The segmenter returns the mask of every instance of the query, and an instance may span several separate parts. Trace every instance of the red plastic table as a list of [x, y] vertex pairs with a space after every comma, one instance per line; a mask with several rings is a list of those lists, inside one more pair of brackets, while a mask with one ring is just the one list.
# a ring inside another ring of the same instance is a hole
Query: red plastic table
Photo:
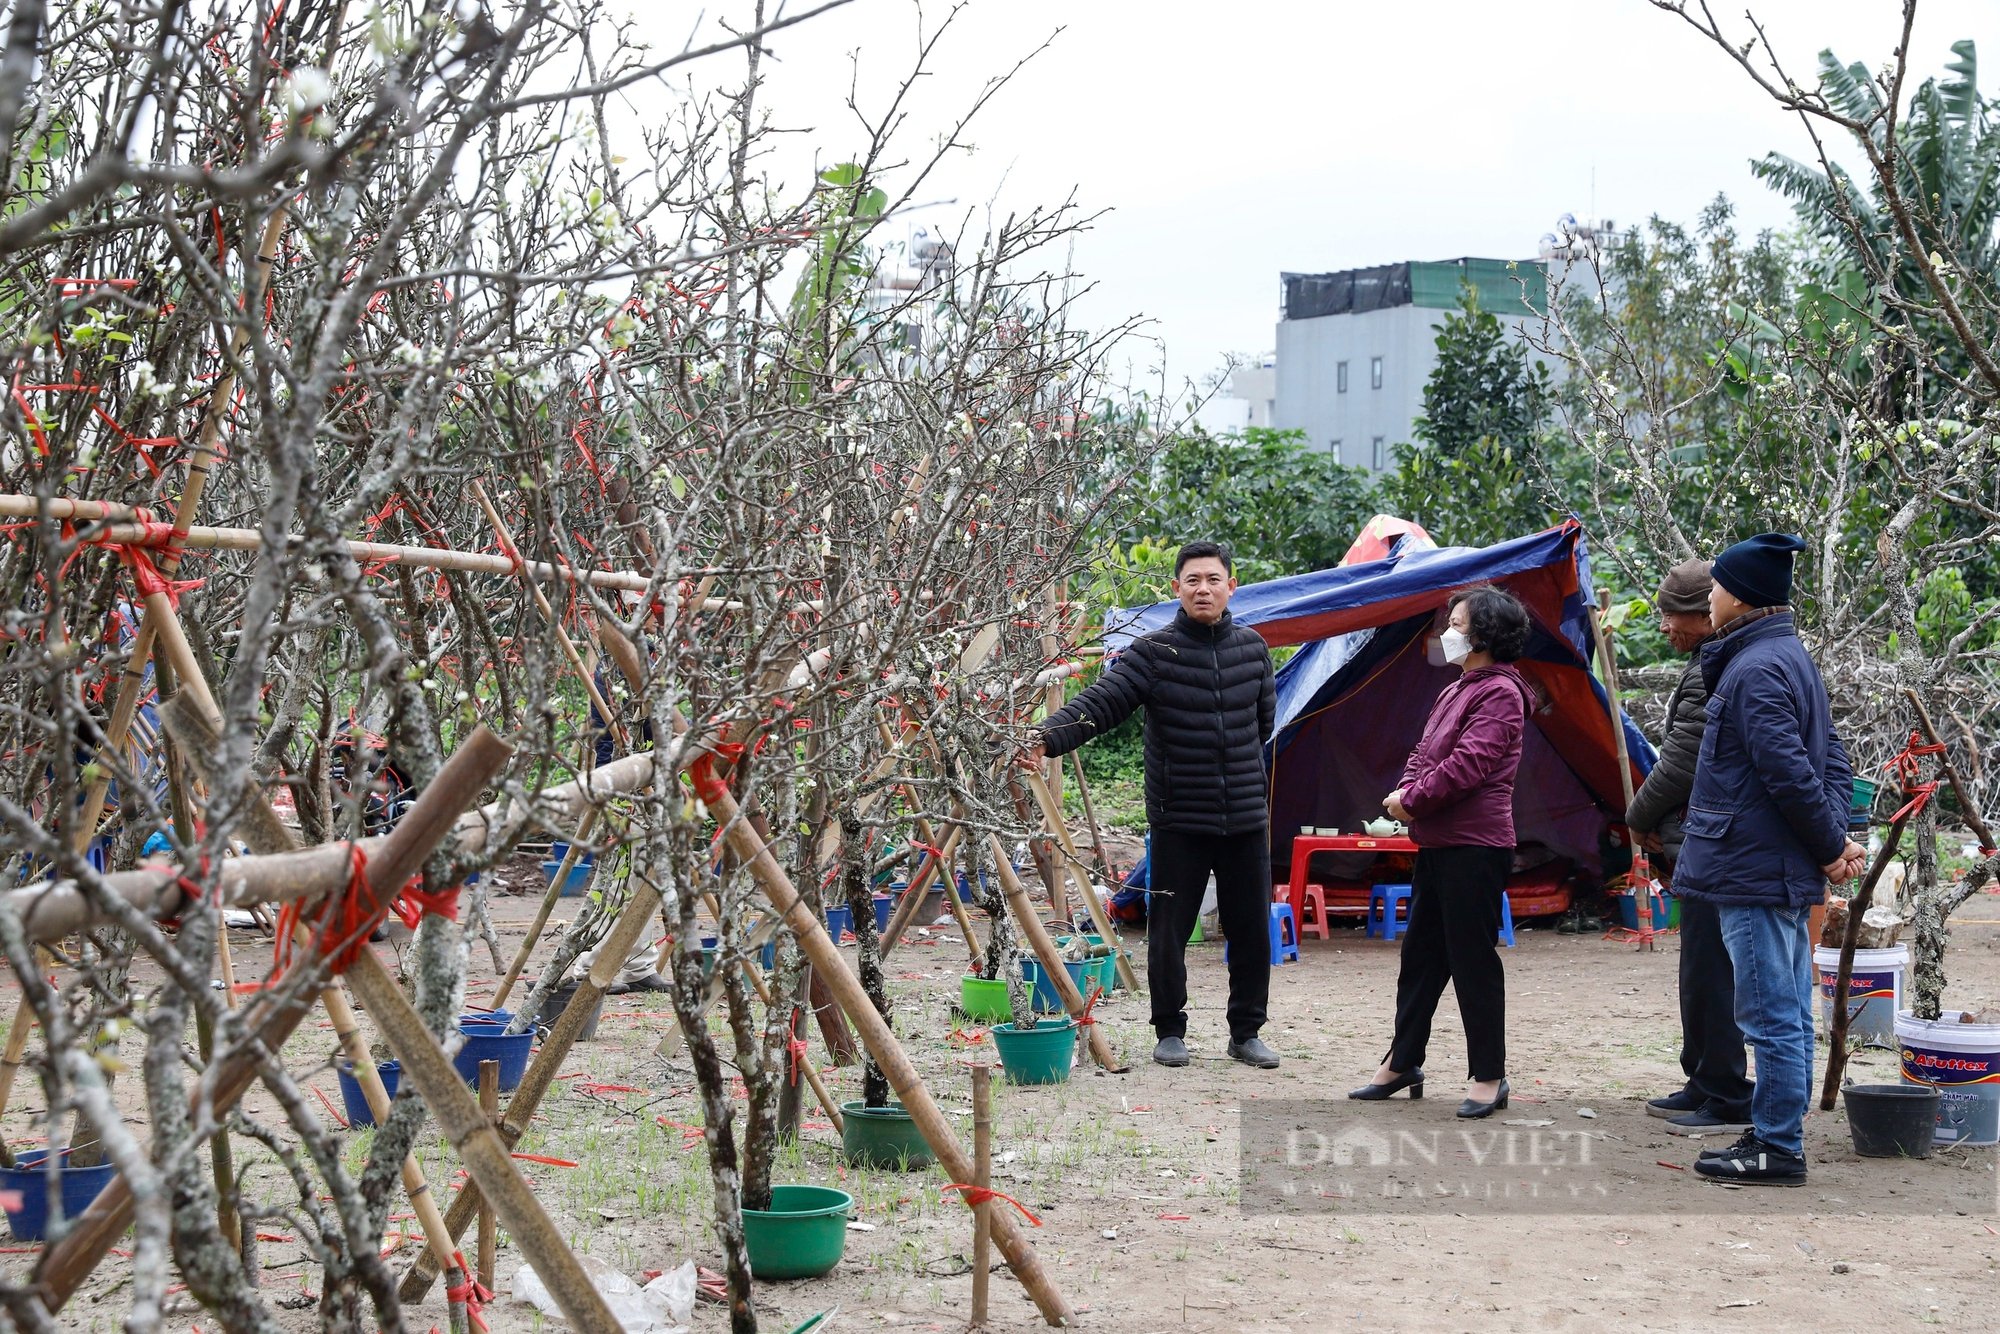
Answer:
[[1326, 852], [1417, 853], [1417, 845], [1406, 836], [1343, 835], [1329, 836], [1299, 834], [1294, 837], [1292, 844], [1291, 870], [1287, 890], [1287, 900], [1291, 907], [1294, 924], [1302, 922], [1305, 889], [1309, 879], [1309, 864], [1312, 854]]

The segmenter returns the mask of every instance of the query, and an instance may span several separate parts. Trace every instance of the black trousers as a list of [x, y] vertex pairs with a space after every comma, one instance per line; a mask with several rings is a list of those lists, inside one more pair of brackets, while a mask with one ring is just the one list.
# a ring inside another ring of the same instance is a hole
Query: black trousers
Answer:
[[1400, 1074], [1424, 1064], [1434, 1014], [1448, 981], [1454, 988], [1466, 1037], [1470, 1080], [1496, 1080], [1506, 1075], [1504, 970], [1497, 950], [1501, 898], [1513, 854], [1511, 848], [1461, 846], [1420, 849], [1416, 858], [1398, 981], [1394, 1036], [1386, 1064]]
[[1721, 931], [1719, 911], [1712, 902], [1683, 898], [1681, 904], [1679, 995], [1683, 1035], [1681, 1064], [1687, 1079], [1686, 1091], [1725, 1120], [1748, 1122], [1754, 1085], [1747, 1076], [1745, 1042], [1735, 1017], [1733, 968]]
[[1209, 873], [1216, 877], [1219, 924], [1229, 943], [1229, 996], [1226, 1016], [1231, 1039], [1239, 1042], [1258, 1035], [1266, 1019], [1270, 971], [1269, 920], [1272, 888], [1267, 830], [1224, 835], [1187, 834], [1155, 827], [1151, 834], [1148, 964], [1153, 1027], [1159, 1037], [1184, 1037], [1187, 1031], [1185, 948], [1197, 924]]

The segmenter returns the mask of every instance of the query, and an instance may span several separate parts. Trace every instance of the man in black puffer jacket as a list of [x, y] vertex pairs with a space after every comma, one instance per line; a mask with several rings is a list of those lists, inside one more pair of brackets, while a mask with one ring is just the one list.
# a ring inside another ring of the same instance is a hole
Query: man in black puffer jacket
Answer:
[[1230, 553], [1214, 542], [1193, 542], [1178, 552], [1173, 590], [1182, 607], [1169, 627], [1136, 639], [1098, 681], [1045, 721], [1025, 757], [1029, 763], [1069, 752], [1117, 727], [1137, 709], [1145, 706], [1145, 789], [1151, 835], [1149, 965], [1156, 1062], [1170, 1067], [1187, 1065], [1185, 947], [1195, 928], [1208, 876], [1215, 875], [1220, 925], [1229, 942], [1228, 1054], [1259, 1068], [1276, 1068], [1280, 1059], [1258, 1036], [1266, 1017], [1270, 965], [1269, 918], [1271, 897], [1264, 748], [1276, 718], [1274, 680], [1268, 647], [1255, 631], [1235, 625], [1226, 608], [1236, 586]]
[[[1683, 1035], [1681, 1062], [1685, 1077], [1683, 1090], [1647, 1102], [1647, 1114], [1666, 1119], [1669, 1134], [1738, 1134], [1749, 1128], [1752, 1093], [1743, 1036], [1735, 1018], [1734, 975], [1715, 904], [1686, 898], [1681, 903], [1679, 998]], [[1664, 633], [1676, 651], [1692, 657], [1670, 697], [1658, 760], [1629, 805], [1626, 824], [1671, 872], [1681, 853], [1683, 820], [1707, 726], [1707, 687], [1702, 674], [1701, 648], [1714, 634], [1708, 605], [1712, 583], [1709, 561], [1691, 560], [1676, 565], [1668, 573], [1654, 599]]]

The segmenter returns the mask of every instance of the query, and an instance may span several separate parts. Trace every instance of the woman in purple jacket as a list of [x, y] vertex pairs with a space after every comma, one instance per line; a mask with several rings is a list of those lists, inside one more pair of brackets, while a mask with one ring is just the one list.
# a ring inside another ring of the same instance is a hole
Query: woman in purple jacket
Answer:
[[1393, 817], [1407, 821], [1418, 849], [1402, 949], [1392, 1047], [1370, 1083], [1349, 1093], [1350, 1099], [1379, 1100], [1407, 1087], [1412, 1097], [1422, 1097], [1423, 1062], [1437, 1005], [1448, 980], [1455, 990], [1466, 1036], [1471, 1080], [1457, 1116], [1476, 1119], [1508, 1106], [1509, 1086], [1505, 1077], [1504, 974], [1497, 948], [1501, 898], [1514, 850], [1513, 791], [1531, 695], [1512, 663], [1522, 655], [1531, 628], [1524, 608], [1511, 594], [1489, 586], [1455, 593], [1441, 642], [1446, 660], [1462, 667], [1462, 675], [1438, 697], [1397, 789], [1383, 803]]

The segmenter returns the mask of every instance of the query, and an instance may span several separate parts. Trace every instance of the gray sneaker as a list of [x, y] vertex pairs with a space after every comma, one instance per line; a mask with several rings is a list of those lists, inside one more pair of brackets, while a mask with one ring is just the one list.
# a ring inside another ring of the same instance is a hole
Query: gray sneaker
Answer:
[[1190, 1055], [1183, 1039], [1178, 1036], [1164, 1036], [1158, 1040], [1152, 1058], [1156, 1064], [1169, 1067], [1184, 1067], [1190, 1063]]
[[1280, 1057], [1256, 1036], [1239, 1041], [1232, 1040], [1228, 1047], [1228, 1055], [1234, 1059], [1258, 1068], [1273, 1069], [1280, 1065]]
[[1664, 1128], [1667, 1133], [1679, 1136], [1740, 1135], [1753, 1129], [1749, 1120], [1731, 1120], [1718, 1115], [1707, 1107], [1699, 1111], [1667, 1119]]

